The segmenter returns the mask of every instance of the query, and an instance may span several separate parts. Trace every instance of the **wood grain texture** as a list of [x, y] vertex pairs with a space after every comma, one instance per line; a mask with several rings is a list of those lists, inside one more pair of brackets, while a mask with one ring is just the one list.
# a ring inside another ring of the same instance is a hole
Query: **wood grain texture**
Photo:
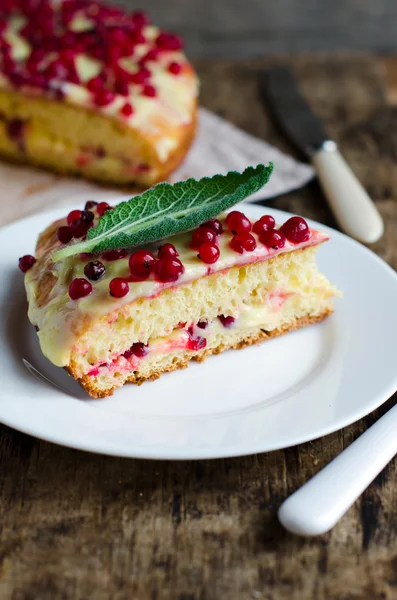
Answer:
[[[319, 440], [281, 451], [237, 459], [190, 462], [154, 462], [102, 457], [63, 448], [0, 427], [0, 600], [131, 600], [254, 600], [396, 600], [397, 592], [397, 461], [392, 462], [332, 532], [315, 539], [301, 539], [286, 533], [276, 521], [276, 511], [282, 500], [345, 448], [395, 402], [393, 398], [380, 409], [358, 423]], [[396, 109], [387, 103], [390, 73], [397, 73], [396, 62], [385, 63], [370, 57], [326, 57], [289, 59], [314, 109], [323, 117], [331, 134], [340, 142], [342, 151], [375, 200], [386, 222], [386, 234], [373, 249], [397, 269], [397, 189], [396, 170], [397, 146]], [[202, 103], [249, 131], [292, 153], [259, 101], [257, 89], [257, 72], [271, 60], [243, 63], [221, 62], [197, 64], [202, 80]], [[270, 205], [334, 224], [316, 183], [305, 189], [273, 200]]]
[[189, 55], [193, 58], [249, 58], [284, 52], [332, 51], [339, 50], [350, 51], [397, 52], [397, 3], [393, 0], [301, 0], [279, 0], [275, 1], [253, 0], [163, 0], [110, 0], [129, 9], [144, 8], [161, 27], [177, 32], [184, 37]]

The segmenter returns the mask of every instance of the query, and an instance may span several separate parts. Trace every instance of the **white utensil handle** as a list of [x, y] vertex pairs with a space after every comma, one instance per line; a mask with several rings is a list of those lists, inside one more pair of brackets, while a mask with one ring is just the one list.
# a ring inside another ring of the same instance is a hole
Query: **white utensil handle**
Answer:
[[397, 453], [397, 404], [328, 465], [302, 487], [288, 498], [281, 506], [278, 513], [279, 520], [287, 530], [299, 535], [312, 536], [322, 534], [332, 528], [380, 472]]
[[[322, 187], [337, 221], [344, 232], [362, 242], [367, 243], [372, 243], [376, 241], [382, 236], [384, 229], [382, 218], [369, 196], [332, 141], [325, 143], [324, 148], [316, 152], [312, 158], [312, 162], [317, 172]], [[330, 150], [326, 149], [329, 144]]]

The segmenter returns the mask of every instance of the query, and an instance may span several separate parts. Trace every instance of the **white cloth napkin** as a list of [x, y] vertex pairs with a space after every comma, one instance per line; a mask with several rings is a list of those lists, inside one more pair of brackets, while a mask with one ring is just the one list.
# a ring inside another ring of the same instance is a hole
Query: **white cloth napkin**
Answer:
[[246, 199], [250, 201], [257, 199], [267, 199], [285, 193], [303, 186], [314, 176], [314, 170], [310, 165], [299, 162], [267, 143], [247, 133], [208, 110], [201, 108], [198, 134], [189, 153], [181, 167], [170, 177], [173, 182], [191, 177], [198, 178], [214, 175], [218, 173], [224, 174], [231, 170], [242, 171], [248, 166], [271, 162], [274, 162], [274, 171], [269, 181], [263, 189]]
[[[308, 182], [313, 176], [313, 170], [311, 166], [298, 162], [267, 143], [245, 132], [205, 109], [200, 109], [198, 134], [184, 162], [169, 179], [173, 182], [191, 177], [199, 178], [233, 170], [241, 171], [248, 166], [273, 161], [275, 168], [269, 183], [259, 192], [251, 196], [248, 200], [265, 199], [299, 188]], [[0, 163], [0, 224], [3, 225], [26, 215], [57, 206], [75, 206], [88, 199], [105, 199], [117, 197], [126, 197], [125, 193], [116, 188], [107, 188], [76, 178], [62, 177], [38, 170]]]

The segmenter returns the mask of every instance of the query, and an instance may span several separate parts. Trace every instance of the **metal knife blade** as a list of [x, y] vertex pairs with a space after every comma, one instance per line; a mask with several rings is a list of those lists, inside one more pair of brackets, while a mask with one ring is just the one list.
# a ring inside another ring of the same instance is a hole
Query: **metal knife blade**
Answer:
[[312, 112], [306, 101], [300, 93], [296, 82], [290, 70], [280, 65], [260, 73], [260, 91], [262, 95], [270, 104], [272, 111], [287, 135], [299, 149], [311, 158], [316, 151], [323, 146], [325, 142], [330, 141], [328, 136], [321, 122]]
[[384, 229], [383, 221], [375, 205], [339, 151], [335, 142], [330, 140], [321, 122], [311, 111], [308, 105], [300, 93], [291, 72], [287, 68], [280, 66], [269, 70], [262, 73], [260, 81], [260, 91], [270, 103], [274, 113], [287, 135], [308, 157], [317, 171], [317, 176], [337, 221], [342, 229], [348, 234], [365, 243], [372, 243], [378, 240], [382, 236]]

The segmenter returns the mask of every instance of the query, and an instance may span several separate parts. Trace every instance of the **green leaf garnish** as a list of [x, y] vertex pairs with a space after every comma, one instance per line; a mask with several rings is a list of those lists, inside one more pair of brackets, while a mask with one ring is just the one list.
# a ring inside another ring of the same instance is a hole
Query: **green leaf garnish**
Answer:
[[126, 202], [120, 203], [114, 210], [110, 210], [101, 217], [96, 227], [89, 230], [85, 241], [68, 245], [53, 254], [52, 259], [56, 261], [80, 253], [93, 253], [145, 244], [159, 240], [183, 231], [191, 230], [262, 188], [267, 182], [273, 169], [273, 163], [267, 166], [261, 165], [246, 168], [243, 173], [231, 171], [226, 175], [217, 175], [196, 180], [192, 178], [175, 184], [161, 183]]

